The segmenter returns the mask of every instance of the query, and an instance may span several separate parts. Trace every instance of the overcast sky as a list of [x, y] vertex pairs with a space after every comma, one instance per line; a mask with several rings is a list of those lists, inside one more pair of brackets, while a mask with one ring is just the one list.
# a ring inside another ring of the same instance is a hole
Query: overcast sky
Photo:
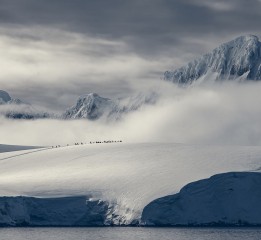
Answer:
[[72, 105], [78, 96], [85, 93], [96, 92], [105, 97], [118, 97], [127, 95], [134, 91], [142, 91], [153, 82], [160, 82], [164, 71], [178, 67], [190, 60], [213, 49], [220, 44], [241, 35], [250, 34], [261, 36], [260, 24], [261, 20], [261, 0], [130, 0], [0, 0], [0, 62], [1, 66], [0, 83], [0, 89], [6, 90], [12, 96], [34, 104], [44, 106], [56, 110], [60, 110]]

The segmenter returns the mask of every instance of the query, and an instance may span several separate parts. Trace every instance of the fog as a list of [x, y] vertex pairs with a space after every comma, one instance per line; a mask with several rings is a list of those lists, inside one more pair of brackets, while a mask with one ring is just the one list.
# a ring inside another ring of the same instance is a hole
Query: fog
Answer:
[[158, 86], [155, 82], [149, 87], [159, 94], [159, 99], [155, 105], [145, 105], [137, 111], [127, 114], [122, 120], [114, 122], [108, 122], [101, 120], [96, 121], [80, 120], [14, 120], [0, 119], [0, 143], [5, 144], [36, 145], [60, 145], [73, 144], [77, 142], [87, 143], [91, 141], [116, 140], [122, 140], [125, 142], [172, 142], [194, 144], [214, 144], [221, 145], [225, 144], [240, 145], [261, 145], [261, 110], [260, 106], [261, 98], [260, 94], [261, 90], [261, 83], [257, 82], [239, 83], [233, 81], [216, 84], [201, 85], [188, 88], [178, 87], [171, 83], [166, 83], [159, 80]]

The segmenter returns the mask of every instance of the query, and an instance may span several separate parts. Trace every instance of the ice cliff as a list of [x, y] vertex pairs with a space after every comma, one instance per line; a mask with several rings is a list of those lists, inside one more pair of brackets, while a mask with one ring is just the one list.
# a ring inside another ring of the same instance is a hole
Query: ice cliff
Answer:
[[80, 197], [74, 196], [75, 197], [53, 198], [44, 198], [22, 197], [0, 197], [0, 226], [101, 226], [106, 225], [106, 215], [109, 209], [108, 203], [97, 200], [93, 200], [90, 198], [79, 196]]
[[261, 225], [261, 173], [253, 172], [231, 172], [222, 174], [215, 175], [210, 178], [190, 183], [181, 189], [179, 193], [160, 198], [153, 201], [144, 208], [142, 215], [142, 223], [148, 226], [223, 226], [230, 225], [234, 226], [241, 225]]

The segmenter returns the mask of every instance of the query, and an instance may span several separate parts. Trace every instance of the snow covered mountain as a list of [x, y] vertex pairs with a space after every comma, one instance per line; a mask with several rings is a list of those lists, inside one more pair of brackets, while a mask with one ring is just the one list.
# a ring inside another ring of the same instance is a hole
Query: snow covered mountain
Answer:
[[247, 35], [245, 36], [241, 36], [229, 42], [225, 43], [221, 45], [210, 53], [206, 54], [199, 58], [189, 63], [185, 66], [173, 71], [166, 71], [164, 74], [164, 79], [169, 81], [183, 85], [186, 84], [190, 84], [195, 81], [206, 76], [213, 75], [215, 80], [219, 80], [234, 79], [244, 75], [246, 79], [253, 80], [261, 80], [261, 42], [259, 42], [258, 37], [251, 35]]
[[121, 119], [125, 114], [135, 111], [141, 108], [146, 105], [151, 105], [156, 103], [158, 96], [156, 93], [152, 92], [146, 94], [142, 93], [137, 94], [129, 97], [118, 99], [113, 100], [108, 98], [101, 97], [96, 93], [91, 93], [80, 96], [77, 101], [75, 105], [66, 110], [63, 114], [59, 115], [37, 110], [36, 108], [29, 104], [24, 104], [21, 100], [17, 99], [12, 99], [8, 93], [4, 91], [0, 90], [0, 115], [4, 116], [11, 119], [41, 119], [45, 118], [66, 119], [82, 119], [97, 120], [101, 118], [105, 120], [112, 120], [112, 121]]
[[76, 104], [70, 108], [66, 110], [65, 114], [63, 115], [65, 119], [73, 119], [86, 118], [92, 120], [98, 119], [99, 118], [106, 113], [107, 113], [108, 115], [112, 108], [114, 108], [115, 104], [113, 101], [107, 98], [100, 97], [98, 94], [94, 93], [90, 93], [79, 97]]
[[[191, 182], [207, 178], [217, 173], [251, 171], [260, 172], [261, 160], [261, 150], [259, 146], [212, 146], [188, 145], [169, 143], [142, 143], [130, 144], [124, 143], [116, 144], [91, 144], [54, 148], [44, 148], [2, 153], [0, 153], [0, 200], [0, 219], [7, 219], [0, 224], [9, 223], [22, 223], [23, 218], [28, 225], [48, 225], [71, 225], [83, 224], [88, 225], [88, 221], [84, 221], [84, 216], [94, 222], [94, 218], [89, 218], [87, 208], [93, 205], [93, 209], [89, 209], [90, 214], [100, 212], [98, 224], [110, 225], [133, 224], [139, 222], [144, 207], [154, 200], [164, 196], [178, 193], [182, 187]], [[209, 202], [211, 197], [219, 196], [219, 202], [226, 201], [247, 189], [246, 193], [251, 203], [256, 204], [256, 197], [252, 197], [255, 192], [259, 194], [260, 182], [257, 178], [250, 177], [245, 183], [238, 178], [229, 175], [225, 178], [221, 178], [221, 184], [217, 183], [217, 178], [213, 178], [210, 182], [199, 184], [197, 189], [192, 184], [190, 190], [196, 192], [189, 200], [196, 200], [198, 195], [203, 204]], [[224, 205], [219, 205], [214, 200], [212, 205], [216, 209], [222, 211]], [[59, 201], [65, 203], [66, 207], [61, 206], [55, 210], [55, 206], [59, 206]], [[86, 198], [77, 198], [70, 200], [62, 199], [68, 197], [82, 197]], [[203, 212], [199, 217], [198, 223], [203, 222]], [[224, 190], [233, 195], [222, 194]], [[87, 207], [81, 203], [86, 200]], [[16, 196], [24, 196], [23, 200]], [[249, 211], [248, 216], [255, 213]], [[187, 207], [190, 202], [185, 201]], [[157, 210], [164, 209], [164, 205]], [[11, 210], [17, 206], [16, 211]], [[184, 214], [188, 212], [183, 208]], [[171, 205], [175, 209], [179, 207]], [[181, 220], [184, 219], [181, 212]], [[69, 216], [75, 216], [74, 220]], [[259, 201], [261, 196], [257, 195]], [[75, 207], [78, 201], [79, 206]]]
[[180, 192], [176, 194], [160, 198], [152, 202], [145, 207], [142, 214], [142, 220], [143, 224], [151, 226], [212, 226], [241, 225], [261, 225], [261, 205], [260, 201], [261, 197], [261, 173], [253, 172], [231, 172], [212, 176], [211, 178], [198, 181], [189, 184], [182, 188]]
[[68, 109], [66, 111], [61, 118], [68, 119], [78, 119], [85, 118], [91, 120], [96, 120], [100, 118], [103, 118], [107, 120], [116, 120], [120, 119], [123, 115], [136, 110], [147, 104], [154, 104], [157, 99], [157, 94], [153, 93], [147, 94], [138, 94], [127, 98], [112, 100], [112, 99], [100, 97], [97, 93], [90, 93], [79, 97], [75, 105]]

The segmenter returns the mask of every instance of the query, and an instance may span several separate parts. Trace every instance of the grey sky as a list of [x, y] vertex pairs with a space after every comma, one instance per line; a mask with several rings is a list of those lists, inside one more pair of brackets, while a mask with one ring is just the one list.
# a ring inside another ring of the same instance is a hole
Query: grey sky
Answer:
[[132, 91], [142, 90], [153, 81], [159, 81], [162, 74], [165, 70], [178, 67], [188, 61], [237, 36], [250, 33], [261, 37], [260, 23], [261, 19], [261, 1], [255, 0], [131, 0], [0, 0], [0, 62], [3, 69], [0, 75], [0, 88], [9, 91], [11, 95], [32, 103], [59, 110], [73, 104], [78, 95], [89, 92], [97, 92], [107, 97], [122, 96]]

